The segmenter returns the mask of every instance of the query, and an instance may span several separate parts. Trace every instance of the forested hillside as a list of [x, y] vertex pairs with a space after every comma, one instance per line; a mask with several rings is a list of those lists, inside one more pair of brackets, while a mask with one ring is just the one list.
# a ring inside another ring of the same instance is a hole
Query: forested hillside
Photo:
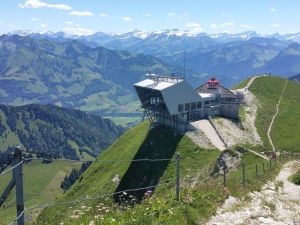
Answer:
[[23, 147], [25, 151], [34, 153], [38, 156], [45, 152], [53, 157], [62, 157], [70, 159], [79, 159], [79, 157], [83, 157], [83, 153], [87, 153], [91, 156], [95, 157], [108, 147], [125, 132], [125, 128], [118, 126], [108, 119], [104, 119], [99, 116], [86, 113], [79, 110], [64, 108], [52, 105], [40, 105], [33, 104], [22, 106], [14, 106], [0, 105], [0, 149], [4, 150], [15, 145], [19, 145]]

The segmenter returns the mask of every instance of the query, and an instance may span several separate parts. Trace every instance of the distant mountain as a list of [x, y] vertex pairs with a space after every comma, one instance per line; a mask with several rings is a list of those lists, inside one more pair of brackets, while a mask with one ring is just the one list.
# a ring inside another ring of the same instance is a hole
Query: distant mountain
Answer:
[[300, 73], [295, 75], [294, 75], [288, 78], [288, 79], [296, 82], [300, 82]]
[[177, 73], [180, 69], [173, 66], [169, 66], [162, 61], [150, 55], [137, 54], [127, 51], [115, 51], [107, 49], [103, 47], [91, 48], [76, 40], [63, 43], [57, 43], [46, 40], [38, 40], [28, 37], [2, 35], [0, 39], [0, 102], [8, 104], [19, 105], [31, 103], [38, 103], [45, 104], [49, 103], [69, 107], [82, 108], [98, 111], [107, 111], [111, 114], [113, 110], [116, 111], [123, 105], [132, 102], [135, 97], [135, 92], [133, 92], [133, 84], [144, 78], [146, 73], [150, 72], [155, 73]]
[[264, 69], [264, 71], [270, 72], [273, 74], [280, 75], [284, 77], [288, 77], [295, 74], [300, 72], [300, 45], [297, 43], [293, 43], [290, 45], [285, 49], [281, 51], [273, 58], [269, 61], [261, 68], [261, 73]]
[[[277, 34], [266, 36], [260, 35], [253, 31], [245, 32], [238, 34], [230, 34], [226, 33], [215, 35], [210, 35], [203, 33], [195, 34], [188, 31], [167, 30], [143, 32], [136, 30], [123, 34], [98, 32], [92, 35], [84, 36], [69, 36], [62, 32], [53, 32], [35, 33], [28, 31], [20, 31], [16, 33], [29, 35], [25, 37], [5, 36], [1, 38], [13, 40], [11, 44], [1, 45], [0, 52], [3, 56], [0, 60], [0, 73], [10, 74], [27, 73], [27, 75], [16, 75], [30, 79], [32, 83], [37, 79], [42, 79], [42, 83], [36, 83], [37, 91], [32, 92], [32, 88], [27, 87], [25, 98], [21, 99], [16, 97], [21, 93], [10, 93], [3, 91], [2, 96], [9, 100], [5, 103], [20, 104], [27, 102], [41, 102], [61, 104], [70, 107], [88, 108], [84, 105], [92, 102], [93, 96], [97, 93], [107, 100], [105, 104], [96, 106], [96, 111], [103, 113], [103, 109], [112, 114], [121, 104], [118, 96], [130, 93], [132, 94], [128, 99], [136, 99], [131, 85], [143, 78], [145, 73], [159, 73], [168, 74], [172, 71], [179, 75], [185, 74], [186, 79], [195, 87], [201, 85], [209, 78], [216, 77], [224, 85], [230, 88], [244, 79], [255, 74], [270, 73], [285, 77], [288, 77], [300, 72], [297, 62], [298, 49], [291, 47], [299, 45], [287, 34], [283, 35]], [[93, 87], [101, 83], [104, 89], [99, 88], [99, 92], [91, 91], [91, 80], [97, 81]], [[16, 86], [15, 82], [7, 85], [7, 81], [3, 81], [1, 87], [8, 86]], [[100, 94], [104, 90], [117, 90], [110, 94]], [[24, 44], [27, 49], [14, 51]], [[113, 110], [104, 109], [104, 105], [114, 108]], [[19, 86], [24, 88], [25, 83], [19, 83]], [[298, 34], [289, 34], [296, 38]], [[94, 74], [93, 78], [86, 74]], [[38, 74], [46, 74], [42, 76], [38, 77]], [[119, 85], [115, 89], [113, 85]], [[63, 78], [67, 74], [67, 79]]]
[[[2, 150], [6, 146], [21, 145], [25, 151], [34, 153], [45, 152], [53, 157], [62, 157], [70, 159], [79, 159], [80, 153], [85, 152], [93, 157], [97, 156], [108, 147], [125, 132], [125, 129], [114, 124], [111, 120], [102, 118], [96, 115], [91, 115], [78, 110], [59, 107], [52, 105], [37, 105], [33, 104], [22, 106], [8, 106], [0, 104], [0, 137], [1, 141], [0, 145]], [[15, 143], [10, 141], [15, 139]]]

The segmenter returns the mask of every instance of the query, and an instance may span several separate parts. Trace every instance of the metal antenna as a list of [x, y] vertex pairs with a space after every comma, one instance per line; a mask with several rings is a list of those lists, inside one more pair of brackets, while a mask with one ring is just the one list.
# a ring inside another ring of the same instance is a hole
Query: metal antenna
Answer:
[[185, 78], [185, 50], [184, 52], [184, 80]]

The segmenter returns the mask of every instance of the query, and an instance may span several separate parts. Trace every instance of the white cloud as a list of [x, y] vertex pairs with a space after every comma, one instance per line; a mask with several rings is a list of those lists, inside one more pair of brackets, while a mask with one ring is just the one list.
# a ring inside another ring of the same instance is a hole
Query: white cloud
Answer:
[[0, 20], [0, 25], [2, 23]]
[[152, 15], [150, 14], [146, 14], [143, 16], [149, 17]]
[[281, 26], [277, 24], [273, 24], [270, 26], [275, 27], [279, 27]]
[[107, 14], [100, 14], [101, 17], [107, 17]]
[[82, 16], [94, 16], [91, 12], [87, 11], [83, 12], [75, 11], [71, 12], [70, 11], [69, 15]]
[[200, 27], [196, 27], [190, 32], [195, 33], [199, 33], [203, 31], [204, 30]]
[[198, 33], [203, 31], [203, 30], [200, 26], [199, 24], [195, 23], [188, 23], [184, 26], [191, 27], [194, 29], [190, 31], [193, 33]]
[[83, 35], [90, 35], [95, 33], [93, 32], [95, 31], [84, 28], [70, 28], [66, 27], [62, 30], [66, 33], [70, 34]]
[[184, 16], [188, 16], [188, 14], [183, 14]]
[[72, 25], [73, 25], [73, 23], [69, 21], [66, 21], [65, 24]]
[[214, 23], [209, 26], [212, 28], [216, 28], [223, 27], [224, 28], [230, 26], [235, 26], [233, 22], [233, 21], [225, 23], [224, 23], [220, 25], [214, 24]]
[[231, 22], [225, 23], [224, 23], [221, 25], [223, 28], [229, 26], [234, 26], [234, 24], [232, 20]]
[[221, 14], [222, 17], [226, 17], [230, 15], [228, 14]]
[[36, 21], [40, 19], [37, 18], [31, 18], [32, 21]]
[[41, 27], [45, 28], [48, 27], [48, 24], [41, 24]]
[[131, 21], [131, 17], [123, 17], [122, 19], [126, 21]]
[[210, 27], [212, 28], [216, 28], [219, 27], [215, 24], [211, 24]]
[[177, 14], [175, 13], [167, 13], [168, 16], [171, 17], [175, 16]]
[[274, 8], [270, 8], [271, 11], [274, 12], [276, 11]]
[[241, 27], [248, 28], [254, 28], [248, 25], [241, 24], [242, 25], [238, 25]]
[[17, 5], [21, 8], [40, 8], [42, 7], [53, 8], [66, 10], [70, 10], [73, 9], [69, 6], [62, 4], [50, 4], [43, 2], [42, 2], [39, 0], [28, 0], [23, 4], [25, 5], [19, 4]]

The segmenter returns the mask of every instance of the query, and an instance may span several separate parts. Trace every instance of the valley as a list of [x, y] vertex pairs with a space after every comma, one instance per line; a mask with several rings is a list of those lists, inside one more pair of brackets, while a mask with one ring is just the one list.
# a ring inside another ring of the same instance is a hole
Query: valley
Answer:
[[[230, 211], [250, 205], [249, 201], [256, 200], [263, 194], [273, 199], [265, 202], [261, 200], [257, 204], [268, 211], [266, 215], [251, 213], [243, 221], [266, 221], [276, 216], [278, 205], [267, 190], [284, 195], [287, 177], [282, 178], [280, 171], [291, 166], [289, 177], [298, 167], [290, 162], [300, 153], [298, 134], [300, 122], [298, 114], [300, 90], [298, 80], [300, 48], [298, 43], [281, 39], [252, 36], [244, 40], [224, 37], [215, 38], [202, 35], [195, 41], [194, 37], [162, 34], [149, 34], [148, 38], [138, 39], [136, 31], [128, 35], [127, 43], [117, 37], [104, 41], [95, 37], [60, 38], [25, 36], [12, 34], [0, 36], [0, 141], [1, 152], [11, 151], [18, 144], [35, 158], [49, 158], [50, 164], [35, 159], [24, 164], [25, 216], [30, 224], [92, 224], [111, 224], [141, 224], [189, 224], [222, 223], [222, 216], [230, 213], [230, 219], [238, 215]], [[212, 119], [230, 147], [216, 145], [215, 132], [211, 137], [204, 132], [209, 123], [195, 123], [196, 131], [175, 132], [167, 126], [152, 126], [146, 118], [142, 121], [143, 113], [133, 84], [144, 79], [148, 72], [179, 76], [183, 75], [195, 89], [214, 76], [224, 84], [242, 92], [244, 97], [240, 106], [239, 119], [233, 119], [217, 116]], [[74, 168], [79, 169], [84, 161], [94, 162], [65, 193], [60, 187], [61, 182]], [[0, 224], [7, 224], [15, 219], [15, 193], [12, 192], [0, 212]], [[281, 156], [293, 152], [293, 157], [286, 157], [268, 168], [265, 153], [275, 151]], [[9, 172], [0, 177], [0, 191], [4, 190], [12, 177]], [[180, 187], [176, 186], [177, 178], [177, 153], [180, 153]], [[233, 198], [237, 203], [222, 211]], [[223, 187], [224, 169], [227, 177], [227, 186]], [[180, 40], [185, 43], [185, 47], [174, 45]], [[246, 178], [241, 176], [245, 164]], [[267, 168], [263, 176], [261, 165]], [[176, 190], [181, 191], [177, 202]], [[273, 181], [279, 173], [280, 181]], [[151, 41], [155, 36], [160, 41]], [[259, 175], [255, 169], [259, 164]], [[68, 162], [69, 158], [77, 162]]]

